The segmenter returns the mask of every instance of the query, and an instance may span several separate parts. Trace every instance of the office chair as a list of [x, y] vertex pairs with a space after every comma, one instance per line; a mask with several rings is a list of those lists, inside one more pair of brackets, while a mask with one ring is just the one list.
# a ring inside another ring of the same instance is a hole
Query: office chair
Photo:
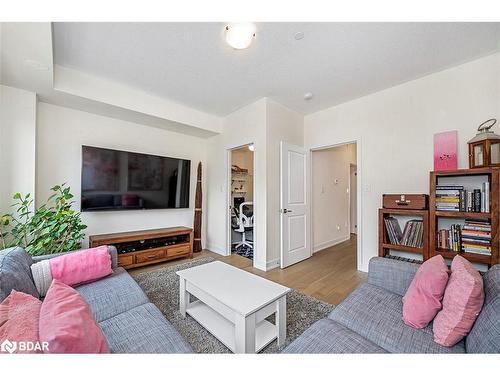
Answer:
[[253, 207], [253, 202], [244, 202], [239, 205], [239, 210], [233, 209], [236, 216], [236, 220], [232, 221], [232, 226], [233, 230], [242, 234], [241, 240], [236, 242], [232, 243], [232, 245], [236, 245], [236, 250], [243, 246], [250, 247], [248, 248], [253, 249], [253, 241], [246, 238], [246, 232], [253, 231], [253, 227], [254, 219], [253, 210], [251, 210], [251, 216], [248, 216], [244, 213], [246, 205], [248, 208]]

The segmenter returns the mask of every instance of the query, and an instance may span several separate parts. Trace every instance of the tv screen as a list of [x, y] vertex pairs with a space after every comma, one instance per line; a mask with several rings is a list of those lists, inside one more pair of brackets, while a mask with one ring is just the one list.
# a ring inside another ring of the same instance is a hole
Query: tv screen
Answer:
[[86, 146], [82, 146], [81, 211], [88, 211], [184, 208], [189, 208], [190, 172], [190, 160], [186, 160]]

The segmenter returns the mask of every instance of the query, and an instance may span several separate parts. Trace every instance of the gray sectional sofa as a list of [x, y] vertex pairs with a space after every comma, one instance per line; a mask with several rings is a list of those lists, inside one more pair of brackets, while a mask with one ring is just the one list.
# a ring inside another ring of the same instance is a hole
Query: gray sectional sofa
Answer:
[[[103, 279], [87, 284], [75, 288], [88, 303], [108, 342], [111, 352], [116, 353], [192, 353], [191, 347], [177, 331], [165, 318], [156, 306], [152, 304], [139, 286], [123, 268], [117, 267], [117, 255], [115, 247], [109, 247], [112, 262], [113, 274]], [[38, 293], [32, 278], [30, 266], [35, 262], [58, 255], [45, 256], [32, 258], [20, 247], [0, 250], [0, 302], [4, 300], [13, 289], [39, 297]]]
[[[371, 258], [369, 266], [368, 283], [361, 285], [333, 310], [327, 318], [318, 321], [282, 351], [287, 353], [500, 353], [500, 265], [496, 265], [484, 274], [485, 302], [472, 330], [466, 338], [451, 348], [440, 346], [433, 341], [432, 325], [420, 330], [405, 325], [402, 320], [402, 298], [410, 284], [419, 266], [415, 264], [386, 258]], [[117, 267], [117, 254], [115, 248], [109, 247], [114, 273], [105, 278], [76, 288], [89, 305], [108, 342], [112, 353], [192, 353], [191, 347], [147, 297], [139, 286], [124, 269]], [[35, 262], [59, 255], [54, 255], [32, 258], [20, 247], [0, 251], [0, 302], [7, 297], [13, 288], [39, 298], [29, 267]]]
[[468, 336], [456, 345], [449, 348], [441, 346], [433, 341], [432, 324], [423, 329], [413, 329], [402, 322], [402, 298], [410, 284], [419, 266], [417, 264], [386, 258], [371, 258], [369, 265], [368, 283], [361, 285], [330, 313], [328, 317], [315, 323], [285, 349], [284, 353], [453, 353], [500, 353], [500, 265], [493, 266], [484, 274], [485, 302], [481, 312]]

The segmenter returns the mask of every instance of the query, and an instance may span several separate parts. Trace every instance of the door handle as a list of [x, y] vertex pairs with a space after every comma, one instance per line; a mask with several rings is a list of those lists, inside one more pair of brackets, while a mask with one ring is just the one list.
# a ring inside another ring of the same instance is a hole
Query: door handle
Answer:
[[290, 210], [289, 210], [285, 208], [286, 209], [282, 209], [281, 212], [284, 213], [290, 213], [294, 211]]

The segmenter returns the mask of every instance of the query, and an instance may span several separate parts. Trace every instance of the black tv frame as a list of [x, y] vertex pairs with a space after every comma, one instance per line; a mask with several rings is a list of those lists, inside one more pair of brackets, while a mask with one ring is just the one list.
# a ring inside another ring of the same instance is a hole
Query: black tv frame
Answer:
[[[119, 212], [138, 211], [161, 210], [167, 210], [190, 209], [191, 201], [190, 203], [191, 180], [191, 160], [173, 157], [151, 154], [115, 149], [89, 145], [82, 145], [81, 152], [81, 169], [80, 192], [80, 212]], [[123, 152], [123, 153], [157, 157], [164, 159], [171, 159], [184, 161], [188, 163], [187, 184], [186, 194], [187, 206], [185, 207], [161, 207], [139, 208], [134, 207], [128, 208], [117, 208], [95, 209], [84, 209], [82, 201], [84, 197], [83, 192], [83, 153], [85, 147], [104, 150], [115, 152]]]

